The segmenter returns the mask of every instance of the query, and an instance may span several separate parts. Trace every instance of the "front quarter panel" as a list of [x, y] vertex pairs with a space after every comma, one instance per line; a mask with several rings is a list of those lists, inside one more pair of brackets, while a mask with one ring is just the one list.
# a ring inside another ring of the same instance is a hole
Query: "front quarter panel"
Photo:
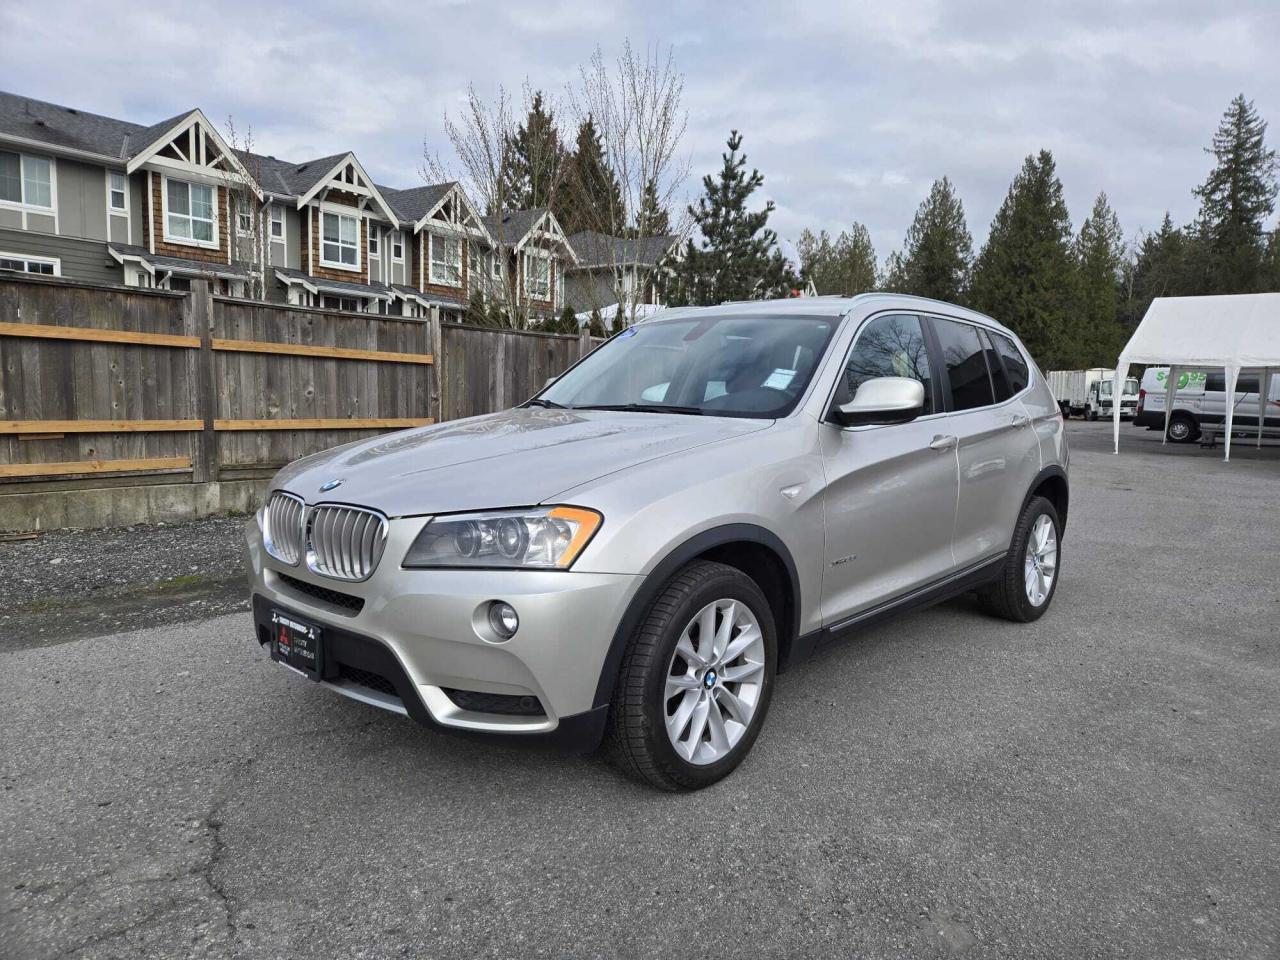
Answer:
[[648, 575], [677, 548], [701, 533], [732, 524], [760, 526], [778, 537], [792, 557], [799, 585], [799, 631], [803, 633], [818, 627], [824, 545], [823, 522], [824, 479], [816, 422], [800, 414], [758, 432], [643, 465], [612, 478], [586, 484], [561, 494], [562, 501], [591, 507], [603, 513], [605, 523], [574, 566], [575, 571]]

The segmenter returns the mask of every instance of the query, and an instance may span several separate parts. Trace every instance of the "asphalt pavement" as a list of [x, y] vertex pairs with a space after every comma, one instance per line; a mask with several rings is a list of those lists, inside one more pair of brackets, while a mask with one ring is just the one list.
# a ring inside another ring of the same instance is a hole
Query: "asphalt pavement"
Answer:
[[1280, 955], [1280, 603], [1274, 564], [1280, 536], [1280, 449], [1241, 450], [1225, 465], [1218, 452], [1160, 446], [1158, 435], [1125, 426], [1121, 456], [1110, 454], [1110, 424], [1072, 423], [1072, 499], [1061, 582], [1051, 612], [1030, 627], [989, 619], [966, 598], [877, 627], [781, 677], [765, 731], [737, 774], [701, 794], [666, 796], [625, 780], [605, 763], [448, 737], [334, 695], [271, 664], [255, 643], [246, 612], [47, 645], [0, 642], [0, 958], [178, 957], [1029, 957], [1274, 958]]

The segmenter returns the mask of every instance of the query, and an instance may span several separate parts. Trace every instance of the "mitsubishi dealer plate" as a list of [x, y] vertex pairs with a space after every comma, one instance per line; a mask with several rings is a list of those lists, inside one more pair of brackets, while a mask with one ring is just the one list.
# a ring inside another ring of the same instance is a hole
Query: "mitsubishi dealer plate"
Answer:
[[274, 659], [312, 676], [318, 676], [321, 666], [322, 629], [300, 619], [291, 613], [273, 609], [271, 616], [273, 633], [272, 644], [272, 655]]

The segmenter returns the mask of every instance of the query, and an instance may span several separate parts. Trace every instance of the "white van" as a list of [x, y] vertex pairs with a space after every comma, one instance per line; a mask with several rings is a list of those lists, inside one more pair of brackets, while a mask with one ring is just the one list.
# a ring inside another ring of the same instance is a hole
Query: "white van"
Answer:
[[[1219, 424], [1225, 421], [1226, 407], [1225, 372], [1181, 371], [1169, 420], [1168, 439], [1177, 442], [1193, 442], [1199, 438], [1202, 425]], [[1165, 421], [1165, 402], [1169, 367], [1151, 367], [1146, 370], [1141, 381], [1134, 424], [1153, 430], [1163, 429]], [[1238, 376], [1234, 398], [1233, 428], [1247, 434], [1256, 429], [1261, 370], [1245, 368]], [[1270, 428], [1280, 428], [1280, 375], [1272, 374], [1264, 426]]]

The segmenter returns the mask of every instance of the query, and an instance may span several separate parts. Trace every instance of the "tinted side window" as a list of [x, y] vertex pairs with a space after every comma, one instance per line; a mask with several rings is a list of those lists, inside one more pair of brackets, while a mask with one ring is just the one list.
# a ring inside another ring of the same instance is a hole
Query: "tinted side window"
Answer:
[[992, 333], [991, 337], [1004, 363], [1011, 390], [1016, 394], [1026, 388], [1029, 382], [1029, 370], [1026, 362], [1013, 340], [1001, 334]]
[[988, 331], [982, 330], [980, 334], [986, 358], [994, 389], [995, 401], [999, 403], [1009, 399], [1014, 393], [1011, 387], [998, 355], [993, 345]]
[[887, 376], [908, 377], [921, 381], [925, 389], [924, 415], [934, 412], [928, 355], [921, 320], [913, 315], [890, 315], [875, 318], [859, 333], [837, 390], [836, 403], [844, 403], [852, 399], [860, 385], [868, 379]]
[[[1239, 376], [1237, 381], [1235, 390], [1236, 394], [1252, 393], [1257, 394], [1260, 390], [1260, 383], [1259, 378]], [[1206, 374], [1204, 390], [1209, 391], [1226, 392], [1225, 374]]]
[[978, 330], [975, 326], [934, 318], [933, 322], [949, 378], [953, 410], [958, 411], [989, 405], [995, 402]]

